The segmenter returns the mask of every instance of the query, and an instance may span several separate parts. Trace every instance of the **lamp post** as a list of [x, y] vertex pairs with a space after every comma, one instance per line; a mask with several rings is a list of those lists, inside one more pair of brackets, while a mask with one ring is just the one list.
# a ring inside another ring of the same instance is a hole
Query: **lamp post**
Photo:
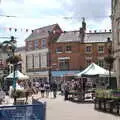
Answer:
[[2, 44], [2, 48], [5, 49], [6, 52], [12, 52], [12, 54], [6, 61], [10, 63], [11, 64], [13, 64], [13, 82], [14, 96], [14, 104], [16, 104], [16, 95], [15, 97], [16, 89], [16, 80], [15, 76], [16, 78], [15, 73], [18, 60], [16, 59], [15, 54], [16, 44], [15, 46], [16, 40], [15, 42], [14, 36], [11, 36], [11, 40], [9, 41], [4, 41]]

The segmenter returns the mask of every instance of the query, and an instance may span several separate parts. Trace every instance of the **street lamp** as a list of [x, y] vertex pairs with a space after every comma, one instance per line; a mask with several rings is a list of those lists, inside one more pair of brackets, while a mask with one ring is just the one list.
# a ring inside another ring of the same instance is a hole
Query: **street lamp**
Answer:
[[15, 55], [16, 44], [15, 46], [16, 41], [14, 40], [14, 36], [11, 36], [11, 40], [9, 41], [4, 41], [2, 44], [2, 48], [6, 50], [6, 52], [12, 52], [12, 54], [6, 61], [10, 63], [11, 64], [13, 64], [13, 82], [14, 96], [14, 104], [16, 104], [16, 95], [15, 97], [16, 89], [16, 80], [15, 76], [16, 78], [15, 73], [16, 69], [18, 61], [19, 61], [17, 57]]

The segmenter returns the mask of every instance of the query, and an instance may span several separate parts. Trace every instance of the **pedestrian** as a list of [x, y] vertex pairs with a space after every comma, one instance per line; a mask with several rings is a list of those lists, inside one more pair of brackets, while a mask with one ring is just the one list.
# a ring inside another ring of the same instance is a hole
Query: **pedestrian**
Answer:
[[67, 84], [65, 84], [64, 91], [64, 100], [68, 100], [69, 98], [68, 99], [69, 91], [69, 85]]
[[41, 97], [44, 98], [45, 88], [44, 83], [41, 83], [40, 88], [41, 93]]
[[53, 93], [53, 97], [56, 98], [57, 92], [57, 86], [56, 82], [53, 82], [51, 88]]
[[45, 90], [47, 99], [49, 96], [50, 89], [50, 85], [47, 81], [45, 84]]

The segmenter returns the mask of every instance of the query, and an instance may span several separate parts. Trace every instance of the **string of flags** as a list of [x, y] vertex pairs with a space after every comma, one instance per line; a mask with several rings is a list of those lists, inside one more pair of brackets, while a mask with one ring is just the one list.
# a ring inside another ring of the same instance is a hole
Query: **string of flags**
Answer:
[[10, 27], [8, 28], [4, 27], [6, 28], [0, 28], [0, 30], [2, 30], [12, 32], [33, 32], [34, 30], [33, 29], [23, 28], [14, 28]]

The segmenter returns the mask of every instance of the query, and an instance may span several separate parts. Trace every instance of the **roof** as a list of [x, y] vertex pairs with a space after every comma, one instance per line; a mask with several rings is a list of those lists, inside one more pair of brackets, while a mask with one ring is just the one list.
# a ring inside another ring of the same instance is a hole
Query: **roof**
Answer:
[[30, 35], [29, 37], [28, 35], [28, 39], [27, 37], [26, 41], [38, 39], [44, 38], [49, 36], [49, 30], [51, 32], [55, 26], [58, 26], [58, 24], [54, 24], [52, 25], [51, 25], [40, 28], [33, 30], [33, 31]]
[[[75, 75], [78, 77], [85, 76], [109, 76], [109, 71], [99, 66], [94, 63], [93, 63], [89, 65], [86, 69], [81, 72]], [[113, 71], [112, 74], [113, 76]]]
[[[87, 33], [85, 34], [84, 43], [95, 42], [107, 42], [107, 40], [108, 36], [111, 40], [112, 39], [112, 35], [111, 32], [99, 32], [95, 33]], [[80, 36], [80, 32], [78, 31], [68, 31], [70, 32], [66, 32], [62, 33], [57, 41], [57, 43], [64, 42], [80, 42], [81, 40]]]

